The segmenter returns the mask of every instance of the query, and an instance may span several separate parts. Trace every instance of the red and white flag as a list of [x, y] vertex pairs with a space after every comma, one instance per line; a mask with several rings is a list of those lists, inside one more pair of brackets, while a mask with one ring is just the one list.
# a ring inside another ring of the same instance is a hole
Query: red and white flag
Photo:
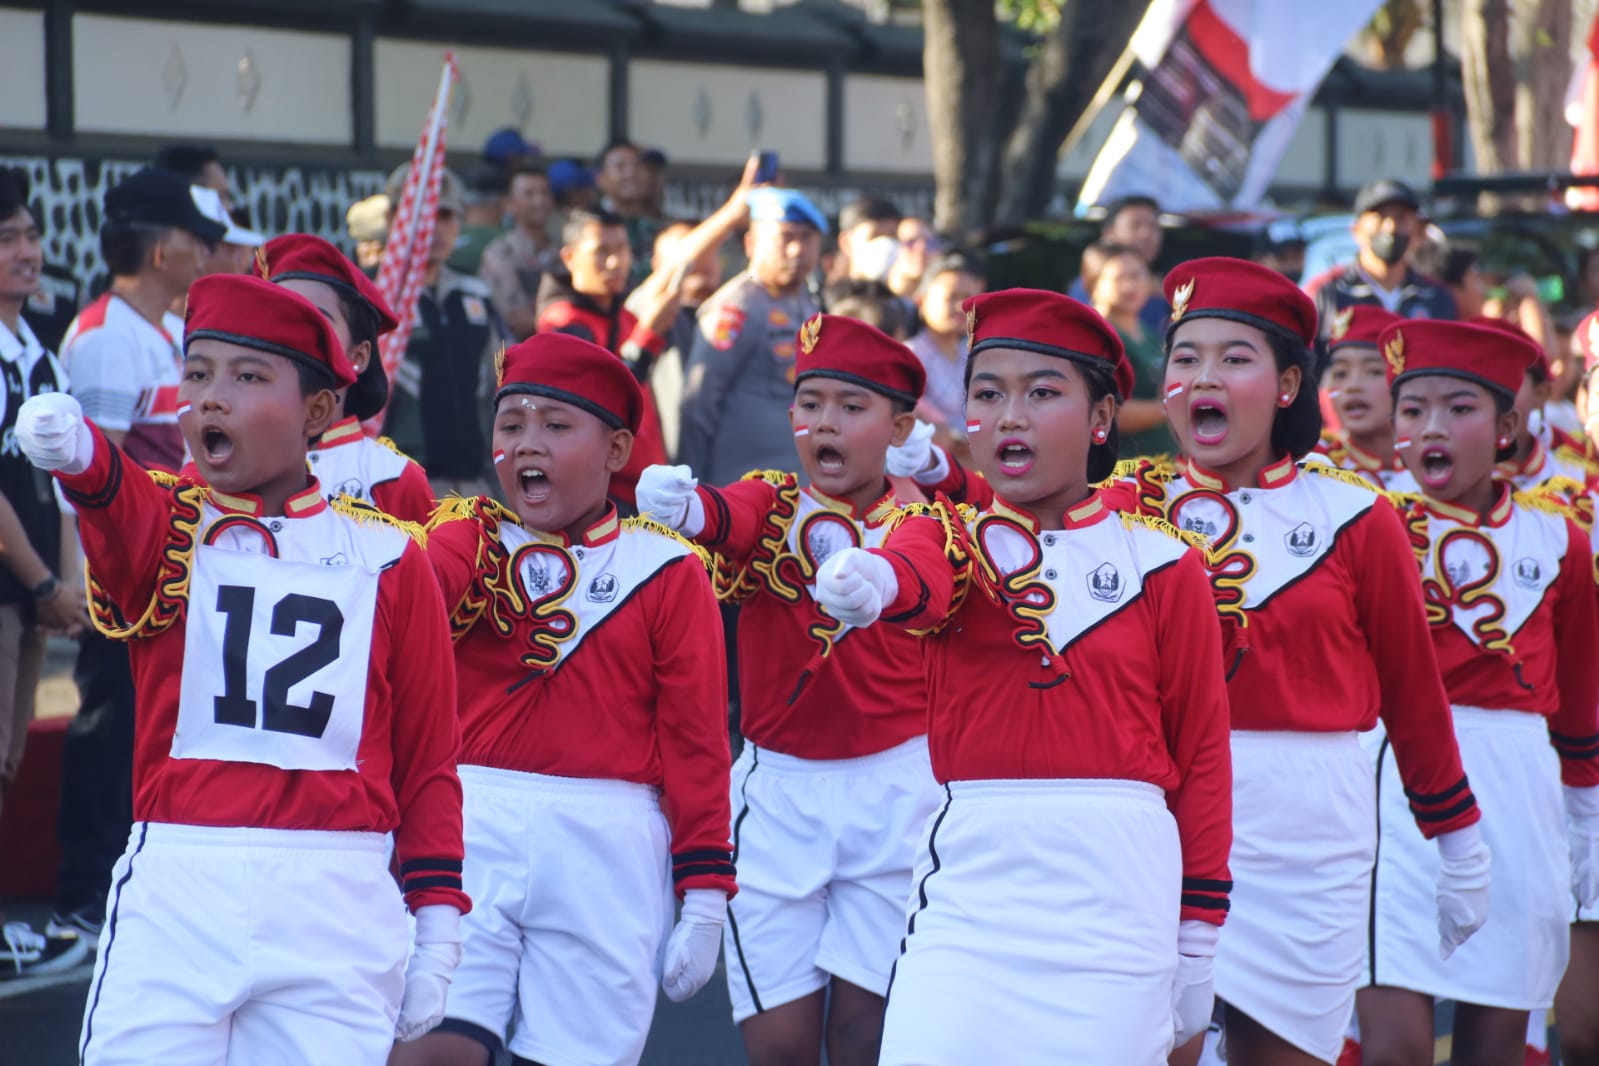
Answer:
[[1318, 85], [1346, 45], [1370, 19], [1382, 0], [1322, 0], [1312, 4], [1283, 0], [1153, 0], [1128, 46], [1139, 63], [1122, 111], [1082, 184], [1078, 212], [1129, 194], [1155, 195], [1166, 210], [1249, 209], [1259, 204]]
[[[460, 76], [454, 51], [447, 51], [437, 94], [412, 157], [410, 169], [399, 203], [392, 206], [392, 218], [376, 284], [399, 321], [399, 326], [379, 340], [379, 353], [391, 384], [408, 343], [427, 266], [436, 217], [445, 159], [447, 115], [451, 91]], [[383, 412], [366, 421], [364, 428], [373, 435], [382, 428]]]

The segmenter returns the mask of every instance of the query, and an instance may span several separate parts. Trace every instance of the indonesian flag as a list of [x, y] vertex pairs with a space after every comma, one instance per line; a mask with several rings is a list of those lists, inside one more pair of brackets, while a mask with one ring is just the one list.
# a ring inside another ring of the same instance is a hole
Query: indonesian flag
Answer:
[[[1596, 16], [1588, 37], [1586, 54], [1577, 65], [1566, 100], [1565, 117], [1575, 131], [1570, 167], [1573, 175], [1599, 176], [1599, 15]], [[1599, 211], [1599, 187], [1571, 187], [1565, 194], [1566, 205], [1573, 210]]]
[[1380, 0], [1323, 0], [1317, 4], [1283, 0], [1153, 0], [1128, 46], [1138, 62], [1120, 115], [1083, 183], [1077, 211], [1130, 194], [1156, 195], [1166, 210], [1251, 209], [1259, 204], [1316, 89], [1335, 60], [1380, 5]]
[[[427, 266], [427, 260], [432, 241], [445, 158], [447, 112], [451, 90], [459, 75], [455, 53], [448, 50], [435, 100], [423, 126], [399, 203], [392, 206], [393, 215], [376, 284], [399, 321], [398, 327], [379, 339], [379, 353], [390, 382], [396, 381], [396, 373], [408, 343]], [[384, 414], [380, 413], [363, 424], [368, 433], [374, 435], [381, 430]]]

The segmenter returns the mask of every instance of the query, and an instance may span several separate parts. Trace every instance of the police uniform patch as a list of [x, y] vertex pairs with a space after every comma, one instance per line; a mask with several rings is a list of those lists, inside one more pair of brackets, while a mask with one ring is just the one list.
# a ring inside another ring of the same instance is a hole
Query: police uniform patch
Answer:
[[742, 308], [730, 305], [724, 305], [717, 309], [706, 337], [713, 348], [724, 351], [732, 348], [743, 329], [746, 319], [746, 313]]
[[474, 325], [483, 325], [487, 323], [488, 317], [487, 306], [481, 297], [467, 295], [462, 297], [462, 304], [463, 310], [469, 322]]

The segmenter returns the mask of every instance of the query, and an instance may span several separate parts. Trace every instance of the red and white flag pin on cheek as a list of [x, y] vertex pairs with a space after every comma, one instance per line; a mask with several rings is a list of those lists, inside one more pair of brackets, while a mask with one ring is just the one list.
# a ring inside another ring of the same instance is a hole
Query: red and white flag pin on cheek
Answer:
[[506, 451], [498, 449], [493, 452], [493, 464], [498, 465], [506, 459]]
[[188, 401], [180, 401], [176, 408], [176, 416], [181, 417], [192, 412], [192, 402]]
[[1169, 403], [1185, 391], [1186, 386], [1181, 383], [1171, 383], [1166, 386], [1164, 396], [1165, 402]]
[[966, 425], [966, 432], [969, 437], [981, 431], [982, 427], [981, 420], [969, 420]]
[[794, 438], [799, 438], [804, 437], [809, 435], [810, 429], [808, 425], [797, 425], [793, 427]]
[[1398, 437], [1395, 443], [1396, 450], [1402, 450], [1410, 448], [1413, 444], [1413, 439], [1406, 437]]

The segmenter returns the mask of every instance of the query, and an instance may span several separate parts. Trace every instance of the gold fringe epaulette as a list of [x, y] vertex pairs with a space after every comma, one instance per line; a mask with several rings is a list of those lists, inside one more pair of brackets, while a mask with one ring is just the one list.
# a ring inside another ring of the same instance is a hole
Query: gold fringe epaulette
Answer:
[[1135, 478], [1142, 474], [1144, 478], [1152, 480], [1168, 481], [1176, 476], [1176, 467], [1168, 456], [1126, 458], [1117, 462], [1110, 476], [1097, 487], [1102, 487], [1116, 482]]
[[489, 519], [520, 525], [519, 517], [507, 507], [487, 497], [466, 497], [451, 494], [440, 500], [423, 528], [426, 533], [449, 521]]
[[330, 506], [335, 512], [362, 525], [397, 529], [419, 545], [425, 547], [427, 542], [427, 529], [422, 524], [400, 519], [381, 510], [369, 502], [340, 492], [330, 500]]
[[767, 469], [765, 470], [754, 470], [747, 473], [739, 480], [743, 481], [762, 480], [770, 484], [781, 488], [798, 485], [798, 477], [795, 473]]
[[1579, 512], [1564, 498], [1547, 483], [1529, 491], [1515, 491], [1512, 495], [1513, 502], [1518, 506], [1531, 510], [1558, 515], [1574, 520], [1580, 520]]
[[1181, 529], [1164, 518], [1139, 512], [1117, 511], [1125, 528], [1132, 529], [1135, 525], [1146, 527], [1201, 550], [1208, 559], [1211, 555], [1210, 544], [1206, 538], [1195, 532]]
[[179, 476], [160, 469], [151, 469], [147, 471], [152, 481], [164, 488], [171, 488], [177, 486], [182, 480]]
[[380, 435], [372, 438], [376, 444], [384, 447], [405, 459], [409, 460], [410, 456], [398, 447], [392, 439], [386, 436]]
[[1324, 463], [1304, 463], [1299, 466], [1301, 471], [1337, 481], [1357, 487], [1373, 493], [1380, 491], [1373, 482], [1357, 473]]
[[621, 524], [623, 529], [644, 531], [659, 535], [676, 542], [689, 549], [709, 571], [714, 570], [712, 553], [670, 527], [656, 521], [641, 516], [624, 519]]

